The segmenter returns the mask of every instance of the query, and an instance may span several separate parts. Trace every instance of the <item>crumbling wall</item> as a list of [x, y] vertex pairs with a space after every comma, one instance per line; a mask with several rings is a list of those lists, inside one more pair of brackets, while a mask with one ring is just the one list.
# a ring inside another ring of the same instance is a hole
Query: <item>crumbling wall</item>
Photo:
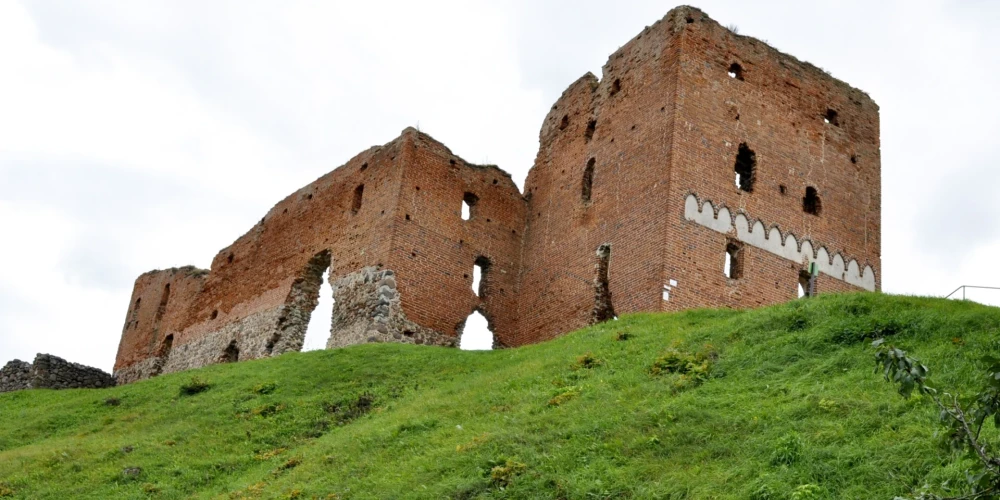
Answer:
[[[880, 174], [878, 108], [868, 96], [815, 67], [721, 26], [696, 8], [678, 6], [608, 57], [600, 79], [588, 73], [569, 86], [545, 117], [539, 136], [539, 151], [521, 195], [508, 174], [494, 166], [469, 164], [432, 138], [409, 127], [391, 143], [371, 148], [282, 200], [251, 229], [214, 257], [210, 272], [188, 268], [146, 273], [136, 282], [115, 365], [117, 380], [125, 382], [213, 363], [254, 359], [300, 349], [311, 314], [333, 314], [329, 347], [384, 341], [453, 345], [471, 312], [480, 311], [487, 319], [497, 347], [538, 342], [617, 314], [710, 306], [749, 307], [795, 299], [800, 272], [811, 262], [820, 262], [819, 292], [880, 289]], [[336, 303], [333, 311], [314, 311], [323, 274], [332, 277]], [[727, 256], [738, 259], [738, 273], [723, 273]], [[481, 285], [472, 289], [476, 266], [485, 271]]]
[[31, 364], [20, 360], [15, 359], [7, 363], [0, 371], [0, 392], [9, 392], [31, 388]]
[[0, 370], [0, 392], [5, 392], [33, 388], [61, 389], [82, 388], [95, 388], [110, 387], [115, 385], [115, 379], [109, 374], [99, 369], [76, 363], [72, 363], [53, 355], [47, 354], [38, 354], [31, 364], [18, 360], [11, 361]]
[[440, 333], [409, 320], [403, 311], [400, 294], [397, 288], [397, 274], [392, 270], [382, 270], [372, 267], [368, 267], [341, 277], [332, 282], [335, 301], [331, 325], [331, 336], [327, 343], [327, 349], [356, 344], [378, 342], [396, 342], [431, 345], [456, 346], [457, 337]]

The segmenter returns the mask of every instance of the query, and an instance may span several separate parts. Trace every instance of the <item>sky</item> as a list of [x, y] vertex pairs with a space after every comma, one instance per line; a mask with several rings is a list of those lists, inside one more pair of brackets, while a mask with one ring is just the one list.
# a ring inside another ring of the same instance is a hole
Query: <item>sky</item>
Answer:
[[[209, 267], [211, 258], [257, 222], [279, 200], [371, 146], [389, 142], [409, 125], [431, 134], [469, 162], [499, 164], [521, 187], [537, 151], [539, 128], [549, 107], [569, 84], [588, 71], [600, 76], [606, 57], [676, 5], [652, 1], [541, 0], [384, 2], [193, 0], [0, 1], [0, 363], [45, 352], [111, 371], [135, 277], [148, 270], [186, 265]], [[962, 284], [1000, 286], [1000, 211], [993, 194], [1000, 182], [996, 150], [1000, 128], [1000, 29], [1000, 2], [989, 0], [780, 1], [706, 0], [695, 4], [719, 22], [819, 66], [870, 95], [880, 105], [882, 141], [882, 285], [885, 292], [942, 296]], [[1000, 291], [969, 291], [970, 299], [1000, 305]]]

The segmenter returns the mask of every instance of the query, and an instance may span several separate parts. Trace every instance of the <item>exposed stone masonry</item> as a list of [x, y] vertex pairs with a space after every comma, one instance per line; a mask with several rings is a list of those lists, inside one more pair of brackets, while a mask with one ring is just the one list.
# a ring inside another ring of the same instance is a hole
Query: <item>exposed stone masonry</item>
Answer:
[[6, 392], [34, 388], [60, 389], [83, 388], [98, 388], [115, 386], [115, 381], [111, 375], [99, 369], [76, 363], [72, 363], [58, 357], [47, 354], [38, 354], [31, 364], [18, 360], [9, 361], [0, 371], [0, 392]]

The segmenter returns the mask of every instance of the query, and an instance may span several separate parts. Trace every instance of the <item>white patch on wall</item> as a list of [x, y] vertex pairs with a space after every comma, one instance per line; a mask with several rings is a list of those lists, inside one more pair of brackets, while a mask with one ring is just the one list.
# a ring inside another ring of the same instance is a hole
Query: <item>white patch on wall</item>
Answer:
[[717, 217], [712, 202], [705, 201], [700, 207], [696, 196], [690, 193], [685, 200], [685, 218], [721, 233], [728, 234], [734, 229], [738, 240], [792, 261], [804, 264], [816, 262], [821, 273], [873, 292], [876, 284], [874, 272], [871, 266], [866, 265], [863, 270], [855, 259], [848, 259], [836, 252], [832, 257], [826, 247], [820, 247], [814, 251], [813, 243], [806, 239], [799, 243], [791, 233], [784, 237], [778, 228], [766, 229], [761, 221], [750, 222], [746, 215], [739, 213], [734, 218], [725, 206], [719, 208]]

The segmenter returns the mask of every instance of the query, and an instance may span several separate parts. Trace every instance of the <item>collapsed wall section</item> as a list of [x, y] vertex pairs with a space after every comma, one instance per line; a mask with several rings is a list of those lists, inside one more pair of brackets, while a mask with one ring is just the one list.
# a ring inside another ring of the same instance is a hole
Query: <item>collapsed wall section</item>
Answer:
[[9, 361], [0, 371], [0, 392], [7, 392], [26, 389], [54, 389], [97, 388], [110, 387], [116, 384], [115, 379], [109, 374], [99, 369], [76, 363], [72, 363], [53, 355], [39, 353], [31, 364], [18, 360]]

